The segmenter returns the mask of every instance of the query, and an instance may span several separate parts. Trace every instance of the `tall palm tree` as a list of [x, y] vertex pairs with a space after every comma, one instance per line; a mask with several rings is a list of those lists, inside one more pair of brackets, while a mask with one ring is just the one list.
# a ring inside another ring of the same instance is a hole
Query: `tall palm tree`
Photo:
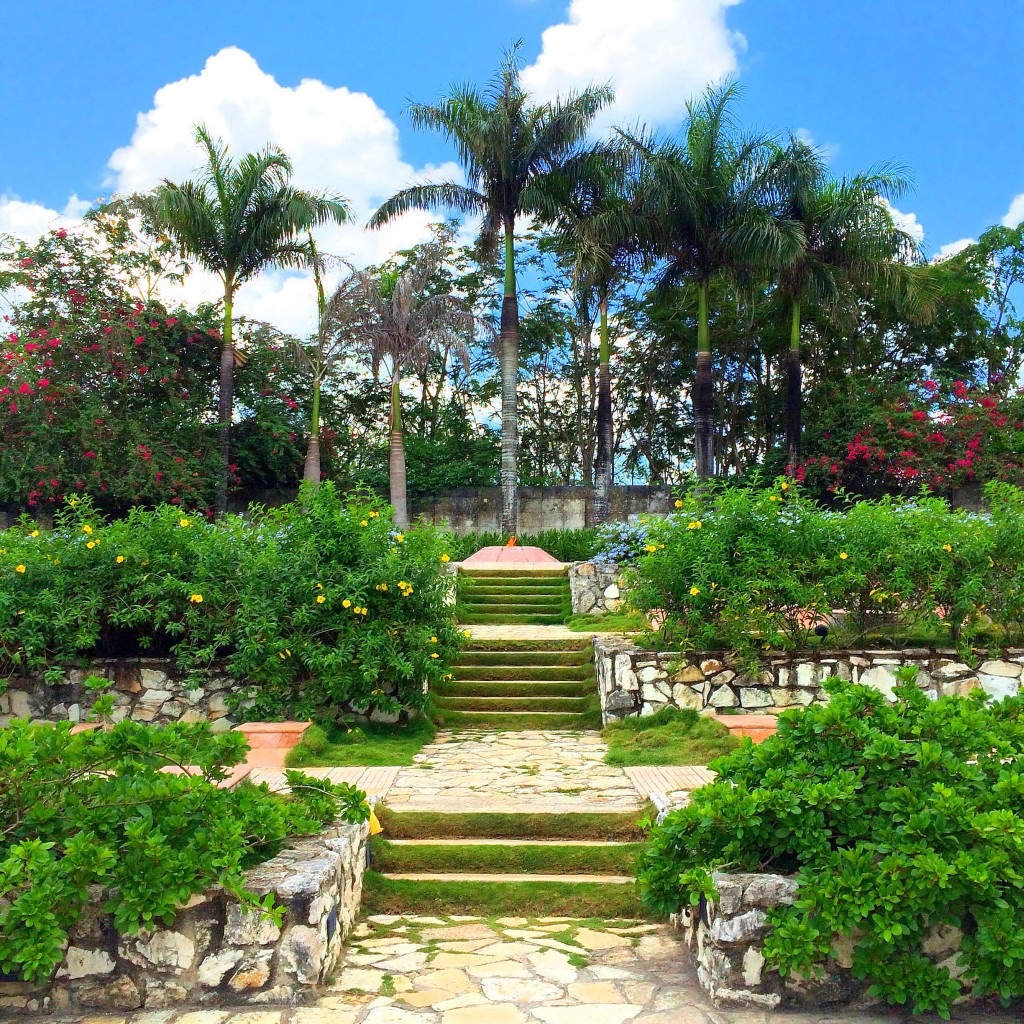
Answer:
[[383, 366], [391, 378], [389, 470], [390, 495], [397, 527], [408, 527], [406, 471], [400, 385], [407, 370], [424, 368], [434, 351], [449, 352], [469, 367], [469, 345], [479, 320], [463, 300], [447, 293], [432, 293], [431, 287], [446, 256], [448, 235], [437, 240], [415, 247], [404, 264], [376, 270], [354, 271], [343, 280], [329, 302], [324, 319], [326, 333], [347, 340], [350, 346], [367, 355], [376, 378]]
[[622, 147], [600, 146], [567, 161], [561, 171], [553, 175], [548, 219], [554, 224], [558, 246], [568, 256], [576, 289], [588, 292], [596, 302], [599, 315], [597, 410], [597, 447], [594, 471], [594, 494], [591, 517], [594, 523], [602, 523], [607, 515], [614, 468], [611, 372], [611, 333], [609, 321], [609, 301], [628, 273], [640, 263], [640, 247], [648, 226], [644, 205], [646, 198], [641, 182], [641, 166], [635, 158], [637, 151]]
[[519, 326], [515, 262], [515, 223], [518, 216], [539, 214], [549, 173], [577, 151], [597, 113], [613, 98], [609, 87], [591, 87], [548, 103], [532, 104], [520, 81], [521, 65], [518, 42], [506, 54], [488, 89], [482, 92], [471, 85], [458, 86], [436, 104], [413, 104], [409, 111], [414, 126], [439, 131], [454, 144], [468, 184], [451, 182], [420, 184], [403, 190], [384, 203], [371, 219], [370, 226], [378, 227], [410, 209], [448, 209], [482, 217], [482, 240], [489, 248], [496, 246], [500, 234], [504, 236], [504, 283], [499, 342], [502, 444], [501, 477], [502, 496], [501, 529], [514, 535], [518, 524], [518, 453], [517, 390]]
[[802, 423], [801, 311], [807, 302], [834, 312], [853, 289], [869, 287], [901, 297], [909, 312], [919, 314], [926, 309], [928, 294], [910, 259], [919, 251], [914, 238], [896, 226], [885, 200], [897, 198], [908, 189], [907, 177], [897, 169], [885, 168], [838, 180], [831, 180], [821, 157], [800, 140], [792, 139], [780, 165], [779, 213], [787, 220], [801, 226], [804, 240], [796, 255], [779, 271], [778, 286], [788, 304], [790, 316], [790, 341], [787, 360], [786, 419], [788, 470], [794, 473], [800, 458]]
[[232, 160], [223, 141], [213, 139], [204, 126], [196, 128], [196, 140], [205, 152], [206, 162], [198, 179], [177, 183], [166, 180], [154, 191], [151, 207], [155, 224], [178, 244], [182, 252], [221, 279], [224, 304], [218, 411], [221, 460], [217, 510], [222, 513], [227, 507], [231, 420], [233, 412], [235, 352], [233, 344], [233, 303], [238, 288], [267, 269], [307, 267], [315, 260], [315, 253], [304, 236], [314, 227], [330, 222], [341, 224], [348, 219], [348, 207], [340, 196], [297, 189], [290, 183], [293, 167], [283, 152], [271, 146]]
[[800, 226], [776, 215], [771, 204], [772, 187], [778, 171], [777, 152], [766, 137], [739, 135], [732, 111], [739, 90], [735, 84], [710, 89], [698, 100], [687, 104], [687, 117], [680, 140], [656, 143], [626, 135], [651, 161], [650, 199], [653, 218], [655, 252], [666, 261], [657, 286], [664, 293], [681, 284], [691, 283], [697, 290], [698, 316], [696, 369], [692, 398], [695, 439], [695, 470], [701, 481], [714, 474], [714, 393], [709, 318], [709, 292], [712, 281], [720, 277], [739, 282], [766, 269], [785, 265], [798, 252], [802, 241]]

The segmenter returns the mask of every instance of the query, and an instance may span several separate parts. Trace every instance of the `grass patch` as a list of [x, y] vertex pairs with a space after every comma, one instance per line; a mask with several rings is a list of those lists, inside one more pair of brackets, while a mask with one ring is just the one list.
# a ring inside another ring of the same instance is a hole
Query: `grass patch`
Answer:
[[372, 866], [375, 870], [394, 873], [433, 872], [579, 874], [633, 875], [635, 859], [644, 846], [640, 843], [609, 847], [525, 845], [521, 846], [489, 845], [452, 846], [448, 845], [396, 845], [376, 836], [371, 843]]
[[568, 617], [565, 624], [570, 630], [579, 631], [589, 631], [620, 632], [630, 633], [647, 631], [649, 628], [646, 619], [638, 612], [616, 612], [603, 615], [596, 615], [577, 613]]
[[417, 839], [495, 838], [600, 840], [634, 842], [640, 842], [645, 836], [638, 823], [650, 809], [628, 812], [612, 812], [542, 813], [528, 814], [485, 812], [461, 813], [394, 811], [385, 806], [377, 809], [376, 813], [387, 837]]
[[699, 715], [695, 710], [666, 707], [650, 717], [630, 717], [607, 725], [602, 734], [609, 747], [605, 760], [609, 764], [628, 766], [647, 765], [702, 765], [739, 747], [740, 741], [712, 717]]
[[446, 729], [488, 730], [492, 731], [543, 730], [598, 730], [601, 726], [601, 716], [599, 710], [585, 710], [578, 713], [546, 713], [542, 715], [519, 712], [484, 712], [476, 713], [448, 710], [435, 707], [433, 712], [434, 722]]
[[634, 886], [626, 884], [535, 882], [416, 881], [391, 878], [369, 870], [364, 876], [362, 910], [366, 914], [384, 913], [398, 915], [417, 914], [437, 916], [468, 914], [490, 917], [507, 915], [524, 916], [608, 916], [640, 919], [650, 917], [641, 904]]
[[348, 766], [402, 766], [412, 764], [414, 755], [435, 738], [436, 730], [432, 722], [424, 716], [417, 716], [404, 725], [389, 725], [377, 723], [359, 723], [348, 730], [338, 727], [327, 730], [314, 724], [306, 732], [302, 742], [290, 751], [286, 763], [289, 768]]

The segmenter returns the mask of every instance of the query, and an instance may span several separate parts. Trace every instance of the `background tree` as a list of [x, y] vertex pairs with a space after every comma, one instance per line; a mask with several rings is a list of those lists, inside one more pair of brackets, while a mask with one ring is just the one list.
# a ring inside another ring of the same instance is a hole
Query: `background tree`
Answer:
[[456, 148], [468, 185], [450, 182], [417, 185], [401, 191], [381, 206], [369, 223], [376, 228], [408, 210], [444, 208], [482, 217], [481, 238], [486, 248], [493, 248], [502, 234], [504, 241], [504, 274], [499, 343], [502, 444], [501, 484], [502, 490], [501, 529], [512, 535], [518, 530], [518, 465], [517, 382], [519, 355], [519, 317], [515, 262], [515, 226], [517, 217], [540, 214], [549, 174], [577, 151], [597, 113], [613, 98], [609, 87], [591, 87], [546, 104], [532, 104], [520, 81], [522, 63], [517, 42], [505, 57], [486, 92], [469, 85], [456, 87], [436, 105], [412, 104], [409, 113], [414, 126], [442, 132]]
[[271, 146], [233, 161], [224, 142], [214, 140], [202, 125], [196, 129], [196, 139], [205, 151], [206, 163], [199, 178], [178, 184], [166, 180], [154, 193], [151, 209], [156, 226], [172, 237], [184, 253], [220, 279], [223, 286], [223, 323], [220, 364], [218, 418], [222, 467], [216, 510], [224, 512], [227, 504], [234, 375], [236, 356], [233, 340], [233, 303], [238, 287], [270, 268], [310, 266], [316, 259], [308, 241], [302, 237], [312, 228], [328, 222], [342, 223], [348, 219], [348, 207], [339, 195], [299, 190], [290, 183], [293, 167], [283, 152]]

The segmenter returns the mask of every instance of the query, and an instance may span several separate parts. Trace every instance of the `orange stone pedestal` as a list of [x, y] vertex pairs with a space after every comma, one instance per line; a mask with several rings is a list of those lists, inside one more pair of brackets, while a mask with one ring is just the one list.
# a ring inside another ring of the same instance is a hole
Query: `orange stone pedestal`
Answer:
[[312, 722], [271, 722], [247, 723], [236, 726], [234, 731], [241, 731], [245, 735], [250, 747], [245, 764], [251, 767], [283, 767], [289, 751], [299, 743]]
[[715, 715], [716, 720], [726, 727], [734, 736], [741, 737], [746, 736], [751, 738], [754, 743], [759, 743], [775, 733], [777, 729], [777, 718], [773, 715], [742, 714], [738, 715]]

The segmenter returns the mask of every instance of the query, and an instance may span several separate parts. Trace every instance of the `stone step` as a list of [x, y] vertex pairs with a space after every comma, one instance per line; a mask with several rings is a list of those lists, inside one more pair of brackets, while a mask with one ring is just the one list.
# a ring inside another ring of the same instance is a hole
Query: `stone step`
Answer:
[[564, 623], [565, 615], [560, 615], [507, 613], [503, 614], [489, 614], [469, 612], [460, 614], [460, 623], [467, 625], [483, 625], [488, 624], [503, 625], [560, 625]]
[[545, 712], [562, 712], [579, 713], [585, 711], [591, 699], [590, 695], [584, 696], [557, 697], [531, 696], [525, 697], [487, 696], [474, 694], [462, 696], [436, 696], [435, 701], [436, 707], [462, 712], [486, 712], [490, 713], [506, 711], [514, 713]]
[[590, 678], [582, 680], [549, 681], [515, 680], [446, 680], [431, 685], [431, 692], [439, 696], [549, 697], [584, 697], [594, 693], [594, 683]]
[[440, 873], [416, 872], [414, 873], [382, 873], [385, 878], [400, 880], [445, 882], [536, 883], [553, 882], [569, 884], [590, 883], [617, 885], [632, 885], [636, 882], [634, 876], [589, 874], [511, 874], [489, 873]]
[[591, 659], [593, 652], [593, 639], [588, 635], [531, 638], [515, 637], [492, 637], [489, 632], [487, 636], [470, 639], [463, 649], [464, 652], [529, 652], [533, 653], [548, 652], [588, 652]]
[[576, 714], [563, 712], [547, 712], [457, 711], [446, 709], [437, 709], [434, 716], [439, 725], [445, 728], [470, 729], [479, 729], [491, 731], [526, 731], [547, 730], [598, 731], [600, 727], [600, 713], [596, 711]]
[[506, 666], [519, 665], [540, 666], [593, 664], [592, 648], [564, 651], [557, 650], [547, 651], [527, 651], [492, 649], [471, 649], [461, 651], [458, 660], [459, 665], [497, 665]]
[[471, 680], [516, 681], [524, 680], [541, 681], [564, 681], [590, 679], [594, 677], [594, 668], [592, 664], [546, 666], [542, 665], [464, 665], [457, 663], [451, 667], [451, 673], [456, 680], [463, 681]]
[[416, 846], [527, 846], [550, 847], [617, 847], [635, 845], [631, 842], [607, 840], [547, 839], [476, 838], [450, 839], [429, 839], [389, 839], [388, 842], [393, 845]]

